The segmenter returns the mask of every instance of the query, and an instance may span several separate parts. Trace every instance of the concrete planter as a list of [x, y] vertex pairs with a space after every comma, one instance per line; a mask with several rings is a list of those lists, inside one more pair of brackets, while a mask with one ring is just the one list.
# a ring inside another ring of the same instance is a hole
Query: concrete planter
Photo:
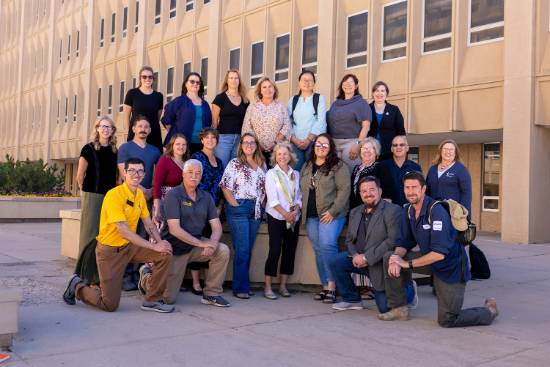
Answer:
[[32, 196], [28, 197], [24, 196], [9, 196], [4, 197], [0, 197], [0, 220], [38, 220], [42, 219], [46, 220], [59, 219], [59, 211], [63, 209], [76, 209], [80, 207], [80, 198], [76, 197], [44, 197]]
[[22, 291], [18, 289], [0, 289], [0, 348], [9, 348], [12, 344], [13, 337], [18, 331], [18, 312], [19, 304], [22, 299]]

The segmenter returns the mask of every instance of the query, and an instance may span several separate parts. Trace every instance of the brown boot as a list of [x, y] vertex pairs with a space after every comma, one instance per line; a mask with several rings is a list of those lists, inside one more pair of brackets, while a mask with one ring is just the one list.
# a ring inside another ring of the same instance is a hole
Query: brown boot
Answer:
[[485, 301], [484, 305], [490, 312], [494, 320], [499, 314], [499, 313], [496, 301], [494, 298], [487, 298]]
[[378, 319], [384, 321], [391, 321], [396, 320], [405, 321], [409, 319], [409, 311], [408, 306], [404, 306], [398, 307], [391, 310], [387, 312], [382, 314], [378, 314]]

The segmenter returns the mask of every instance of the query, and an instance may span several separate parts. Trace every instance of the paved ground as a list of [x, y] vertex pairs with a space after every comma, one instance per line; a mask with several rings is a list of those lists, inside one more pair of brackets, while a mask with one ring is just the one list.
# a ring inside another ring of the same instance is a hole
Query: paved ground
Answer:
[[15, 340], [11, 360], [3, 366], [189, 366], [212, 365], [235, 366], [398, 366], [550, 366], [550, 314], [548, 303], [550, 292], [550, 245], [518, 245], [504, 244], [489, 237], [476, 241], [489, 257], [494, 277], [487, 281], [469, 283], [465, 306], [481, 305], [485, 296], [497, 297], [502, 314], [492, 326], [460, 329], [445, 329], [438, 327], [435, 321], [435, 299], [426, 286], [420, 289], [420, 307], [412, 313], [412, 321], [386, 323], [377, 320], [374, 303], [367, 303], [368, 309], [363, 311], [334, 312], [328, 307], [312, 300], [311, 293], [298, 293], [289, 299], [269, 301], [257, 296], [248, 301], [238, 300], [225, 293], [234, 306], [224, 310], [200, 304], [198, 297], [188, 293], [181, 293], [176, 313], [166, 315], [147, 313], [139, 310], [140, 300], [135, 292], [124, 295], [119, 311], [112, 313], [99, 312], [81, 304], [72, 307], [64, 304], [61, 295], [73, 265], [59, 255], [60, 223], [0, 224], [0, 287], [16, 287], [24, 289], [24, 299], [20, 313], [20, 331]]

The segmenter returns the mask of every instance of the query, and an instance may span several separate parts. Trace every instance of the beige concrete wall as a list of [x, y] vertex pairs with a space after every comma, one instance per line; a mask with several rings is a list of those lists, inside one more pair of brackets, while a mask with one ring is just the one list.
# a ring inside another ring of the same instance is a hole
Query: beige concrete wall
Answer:
[[73, 197], [59, 198], [29, 197], [0, 197], [0, 220], [5, 219], [13, 220], [14, 219], [55, 219], [59, 218], [59, 211], [63, 209], [75, 209], [80, 207], [80, 198], [71, 198]]

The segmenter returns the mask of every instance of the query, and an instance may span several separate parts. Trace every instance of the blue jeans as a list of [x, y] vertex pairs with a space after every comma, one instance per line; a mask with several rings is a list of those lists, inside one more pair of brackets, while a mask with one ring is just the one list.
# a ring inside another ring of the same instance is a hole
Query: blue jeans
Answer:
[[[330, 260], [331, 269], [335, 279], [337, 289], [342, 297], [343, 301], [351, 303], [357, 303], [361, 302], [361, 297], [358, 289], [355, 285], [350, 275], [354, 273], [365, 275], [369, 275], [368, 267], [360, 268], [355, 267], [352, 262], [352, 259], [347, 252], [341, 252]], [[390, 310], [387, 304], [387, 299], [384, 291], [374, 290], [374, 297], [379, 312], [384, 313]], [[414, 289], [411, 282], [405, 286], [405, 289], [408, 303], [412, 301], [414, 297]]]
[[249, 270], [252, 250], [261, 220], [254, 218], [255, 210], [255, 200], [244, 200], [238, 199], [239, 207], [234, 207], [225, 202], [225, 211], [229, 228], [231, 232], [232, 242], [235, 253], [233, 263], [233, 281], [232, 285], [234, 294], [239, 293], [249, 293], [250, 287]]
[[302, 150], [292, 143], [291, 144], [292, 148], [295, 155], [296, 155], [297, 161], [294, 167], [293, 168], [297, 171], [299, 172], [309, 157], [311, 151], [313, 146], [313, 142], [312, 144], [311, 142], [306, 150]]
[[307, 218], [306, 223], [306, 227], [309, 239], [313, 247], [315, 254], [318, 273], [323, 286], [327, 286], [329, 281], [335, 281], [330, 267], [329, 260], [338, 255], [338, 239], [345, 223], [345, 217], [341, 218], [337, 218], [327, 224], [321, 224], [318, 218]]
[[238, 147], [240, 139], [240, 135], [236, 134], [220, 134], [218, 143], [215, 149], [215, 154], [222, 162], [223, 167], [225, 168], [230, 160], [236, 157]]

